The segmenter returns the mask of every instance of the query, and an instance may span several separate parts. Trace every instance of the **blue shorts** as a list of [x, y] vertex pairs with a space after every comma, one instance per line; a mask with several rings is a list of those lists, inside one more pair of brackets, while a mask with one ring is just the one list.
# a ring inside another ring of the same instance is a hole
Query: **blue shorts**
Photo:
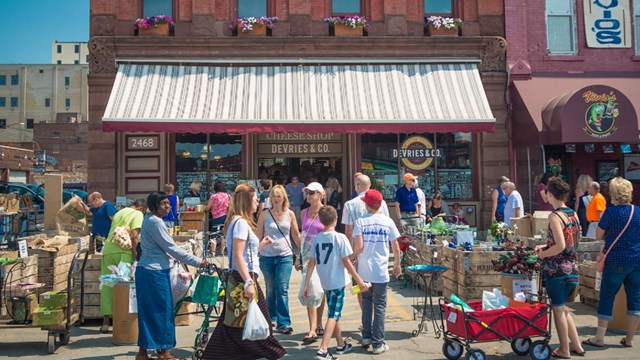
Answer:
[[566, 277], [564, 278], [556, 278], [548, 279], [544, 281], [544, 285], [546, 289], [548, 297], [550, 298], [552, 306], [558, 307], [560, 306], [564, 306], [577, 285], [578, 285], [578, 277]]
[[328, 311], [327, 317], [334, 319], [337, 321], [340, 319], [344, 303], [345, 289], [343, 286], [342, 288], [331, 290], [325, 290], [325, 293]]

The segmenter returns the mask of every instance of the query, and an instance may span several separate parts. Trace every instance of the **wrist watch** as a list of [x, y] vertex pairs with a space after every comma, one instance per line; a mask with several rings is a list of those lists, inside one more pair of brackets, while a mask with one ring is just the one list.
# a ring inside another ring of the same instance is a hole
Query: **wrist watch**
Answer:
[[245, 281], [244, 286], [244, 290], [246, 290], [248, 286], [253, 285], [254, 285], [254, 281], [252, 279], [248, 279], [250, 280]]

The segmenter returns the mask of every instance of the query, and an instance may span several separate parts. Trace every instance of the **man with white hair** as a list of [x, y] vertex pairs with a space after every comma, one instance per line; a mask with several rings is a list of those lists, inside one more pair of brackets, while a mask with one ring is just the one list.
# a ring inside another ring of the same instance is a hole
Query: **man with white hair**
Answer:
[[593, 181], [589, 186], [587, 190], [588, 194], [592, 196], [592, 200], [587, 207], [586, 212], [586, 217], [589, 224], [587, 232], [586, 237], [594, 239], [596, 238], [596, 231], [599, 222], [603, 214], [606, 209], [606, 200], [600, 192], [600, 183]]
[[507, 227], [510, 227], [510, 218], [520, 218], [523, 214], [523, 200], [520, 194], [515, 188], [515, 184], [512, 182], [506, 182], [501, 185], [502, 190], [508, 197], [504, 210], [504, 221]]
[[[371, 188], [371, 181], [368, 175], [360, 174], [355, 178], [354, 187], [357, 194], [355, 198], [350, 200], [345, 203], [342, 215], [342, 224], [345, 225], [345, 234], [350, 241], [352, 246], [354, 246], [354, 240], [352, 236], [353, 227], [356, 220], [367, 213], [366, 207], [364, 201], [360, 198]], [[384, 215], [389, 216], [388, 206], [384, 200], [379, 210]]]

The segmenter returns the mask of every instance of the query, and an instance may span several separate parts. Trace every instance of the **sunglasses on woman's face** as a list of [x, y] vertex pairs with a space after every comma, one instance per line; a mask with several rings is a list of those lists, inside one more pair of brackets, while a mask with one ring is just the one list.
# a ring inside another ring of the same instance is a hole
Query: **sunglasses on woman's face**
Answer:
[[309, 190], [311, 191], [307, 191], [307, 195], [315, 195], [316, 193], [316, 191]]

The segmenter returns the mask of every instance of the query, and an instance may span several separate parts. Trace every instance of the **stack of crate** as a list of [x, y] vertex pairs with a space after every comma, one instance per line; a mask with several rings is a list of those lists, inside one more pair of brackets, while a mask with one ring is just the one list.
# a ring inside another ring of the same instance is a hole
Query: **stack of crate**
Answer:
[[[34, 284], [38, 282], [38, 255], [31, 255], [24, 259], [22, 264], [13, 264], [0, 267], [0, 278], [3, 282], [0, 294], [0, 319], [7, 319], [8, 315], [5, 303], [6, 303], [6, 297], [15, 293], [11, 287], [16, 284]], [[8, 252], [0, 252], [0, 257], [14, 258], [18, 258], [18, 252], [14, 251], [10, 251]]]
[[29, 254], [38, 255], [38, 282], [45, 284], [43, 291], [58, 291], [67, 289], [68, 274], [75, 254], [78, 250], [78, 243], [72, 243], [56, 248], [51, 248], [29, 249]]
[[498, 257], [506, 251], [491, 251], [479, 246], [474, 246], [471, 252], [445, 247], [442, 248], [443, 256], [442, 261], [444, 266], [450, 268], [443, 273], [443, 295], [448, 298], [453, 294], [466, 301], [474, 299], [481, 299], [483, 291], [491, 291], [495, 288], [501, 289], [501, 284], [502, 274], [494, 271], [491, 261], [500, 258]]
[[596, 262], [584, 262], [578, 265], [579, 275], [579, 285], [578, 292], [580, 296], [580, 301], [597, 309], [599, 298], [599, 291], [595, 291], [596, 273]]
[[[84, 319], [101, 319], [100, 310], [100, 284], [99, 280], [101, 273], [102, 254], [93, 254], [88, 257], [84, 273], [84, 293], [83, 316]], [[80, 291], [75, 291], [74, 296], [76, 308], [76, 313], [78, 313], [80, 304]], [[81, 282], [81, 272], [74, 272], [74, 282], [76, 286], [80, 286]], [[78, 266], [82, 266], [83, 256], [77, 260]]]

